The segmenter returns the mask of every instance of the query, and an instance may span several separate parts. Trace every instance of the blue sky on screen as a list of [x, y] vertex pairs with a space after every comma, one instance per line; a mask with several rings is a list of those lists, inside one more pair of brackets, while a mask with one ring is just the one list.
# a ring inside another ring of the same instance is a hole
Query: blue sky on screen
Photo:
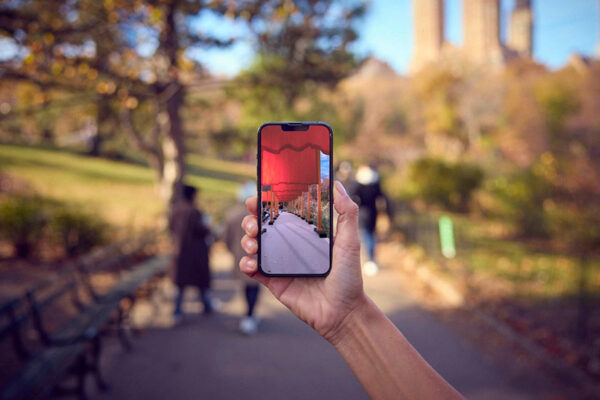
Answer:
[[329, 171], [330, 167], [329, 165], [330, 157], [324, 153], [320, 152], [321, 164], [321, 178], [324, 179], [328, 179], [329, 177]]
[[[534, 40], [534, 58], [552, 68], [557, 68], [565, 64], [572, 53], [576, 52], [586, 55], [594, 55], [600, 39], [599, 26], [599, 6], [597, 0], [533, 0], [535, 17]], [[358, 25], [360, 38], [353, 48], [360, 56], [373, 55], [388, 62], [399, 72], [403, 73], [407, 71], [413, 49], [412, 14], [411, 0], [372, 0], [368, 15]], [[248, 66], [253, 56], [252, 43], [247, 40], [246, 30], [242, 23], [229, 21], [225, 22], [207, 14], [193, 21], [196, 28], [209, 32], [214, 32], [225, 37], [237, 37], [242, 38], [237, 44], [227, 50], [215, 49], [190, 52], [190, 55], [202, 62], [214, 73], [231, 76]], [[462, 0], [446, 0], [446, 36], [447, 40], [458, 45], [462, 43]], [[501, 0], [502, 16], [502, 36], [505, 37], [510, 13], [516, 0]]]

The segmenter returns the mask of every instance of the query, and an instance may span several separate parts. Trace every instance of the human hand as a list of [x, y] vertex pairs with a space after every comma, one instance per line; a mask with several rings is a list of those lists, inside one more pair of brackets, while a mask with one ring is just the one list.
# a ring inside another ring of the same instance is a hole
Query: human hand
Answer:
[[[266, 286], [278, 300], [330, 342], [335, 343], [345, 320], [356, 310], [367, 302], [363, 289], [360, 262], [360, 242], [358, 232], [358, 207], [350, 198], [340, 182], [336, 180], [334, 194], [334, 206], [339, 215], [337, 223], [337, 232], [334, 238], [333, 253], [333, 264], [330, 274], [324, 278], [266, 277], [258, 271], [257, 259], [247, 256], [243, 257], [240, 262], [241, 271]], [[258, 246], [256, 238], [258, 234], [257, 209], [257, 196], [246, 200], [246, 205], [251, 213], [242, 220], [242, 227], [246, 233], [242, 240], [242, 246], [249, 255], [257, 254]]]

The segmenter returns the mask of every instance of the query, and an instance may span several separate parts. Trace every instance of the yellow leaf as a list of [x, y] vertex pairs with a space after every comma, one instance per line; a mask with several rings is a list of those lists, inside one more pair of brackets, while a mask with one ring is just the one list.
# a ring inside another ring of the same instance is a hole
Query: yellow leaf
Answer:
[[133, 97], [128, 97], [125, 102], [125, 106], [130, 109], [134, 109], [138, 106], [138, 102], [137, 98]]
[[35, 62], [35, 57], [33, 53], [29, 53], [23, 60], [24, 64], [29, 65], [33, 64], [34, 60]]
[[62, 71], [62, 67], [61, 63], [57, 62], [54, 62], [51, 67], [51, 70], [52, 74], [57, 75], [59, 75]]
[[54, 36], [53, 34], [48, 32], [49, 33], [45, 33], [43, 37], [43, 40], [46, 45], [50, 45], [53, 44], [54, 40]]
[[89, 80], [95, 80], [98, 76], [98, 71], [95, 69], [92, 68], [88, 71], [87, 76]]
[[96, 85], [96, 89], [98, 93], [103, 94], [107, 92], [107, 83], [105, 82], [100, 82]]
[[115, 92], [116, 88], [116, 84], [112, 81], [108, 81], [107, 84], [106, 89], [106, 93], [108, 94], [112, 94]]
[[88, 64], [86, 63], [80, 63], [78, 67], [78, 73], [83, 75], [87, 74], [90, 68]]

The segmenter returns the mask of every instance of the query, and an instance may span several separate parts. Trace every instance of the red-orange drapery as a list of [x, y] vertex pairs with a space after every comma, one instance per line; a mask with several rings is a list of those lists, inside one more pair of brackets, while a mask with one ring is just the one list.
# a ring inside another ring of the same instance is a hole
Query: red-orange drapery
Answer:
[[[331, 155], [329, 130], [325, 127], [318, 125], [311, 125], [307, 131], [283, 131], [280, 126], [273, 125], [264, 127], [261, 132], [261, 185], [270, 186], [270, 190], [275, 194], [277, 201], [286, 202], [300, 198], [300, 214], [304, 215], [303, 193], [307, 192], [311, 184], [319, 184], [318, 191], [318, 228], [321, 229], [320, 188], [321, 179], [320, 174], [320, 152]], [[271, 192], [265, 190], [262, 194], [262, 202], [271, 201]], [[307, 207], [311, 206], [309, 200]]]
[[319, 151], [330, 155], [329, 131], [325, 126], [313, 125], [306, 131], [282, 131], [279, 126], [266, 126], [261, 132], [261, 159], [262, 163], [261, 170], [261, 185], [287, 184], [317, 184], [320, 180], [318, 168], [320, 161]]
[[271, 125], [263, 128], [261, 132], [261, 146], [263, 150], [273, 153], [278, 153], [284, 149], [291, 149], [297, 151], [301, 151], [308, 147], [319, 150], [325, 154], [330, 154], [329, 142], [329, 132], [326, 127], [319, 125], [311, 125], [307, 131], [283, 131], [279, 126]]

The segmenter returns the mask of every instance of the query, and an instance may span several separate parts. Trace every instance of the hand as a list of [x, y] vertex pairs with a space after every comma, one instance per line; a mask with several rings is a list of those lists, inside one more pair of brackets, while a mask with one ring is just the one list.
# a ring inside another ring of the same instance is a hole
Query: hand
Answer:
[[[243, 257], [240, 262], [241, 271], [266, 286], [274, 295], [281, 302], [297, 316], [312, 327], [326, 339], [335, 344], [344, 322], [354, 311], [367, 302], [363, 289], [360, 262], [360, 242], [358, 232], [358, 207], [350, 198], [340, 182], [336, 180], [334, 194], [334, 206], [339, 215], [337, 223], [337, 230], [333, 247], [333, 264], [330, 274], [324, 278], [307, 278], [267, 277], [258, 272], [257, 259], [247, 256]], [[257, 254], [258, 244], [256, 238], [258, 233], [257, 212], [257, 196], [246, 200], [246, 205], [251, 213], [241, 222], [246, 234], [242, 239], [242, 246], [249, 255]]]

